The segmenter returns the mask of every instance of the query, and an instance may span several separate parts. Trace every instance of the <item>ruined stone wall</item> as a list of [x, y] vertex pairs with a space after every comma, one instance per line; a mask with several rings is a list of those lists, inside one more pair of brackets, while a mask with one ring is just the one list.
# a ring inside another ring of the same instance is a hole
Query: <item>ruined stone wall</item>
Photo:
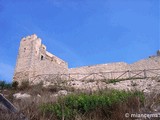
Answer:
[[36, 39], [38, 38], [34, 35], [30, 36], [29, 36], [25, 38], [21, 38], [23, 39], [21, 40], [19, 49], [17, 59], [16, 65], [14, 73], [14, 75], [13, 79], [19, 81], [25, 80], [29, 79], [30, 71], [32, 71], [32, 67], [31, 67], [33, 59], [33, 55], [34, 43], [37, 42], [37, 43], [39, 42], [40, 43], [41, 42], [40, 39]]
[[79, 73], [83, 74], [87, 73], [91, 73], [106, 72], [122, 71], [124, 71], [131, 70], [129, 71], [136, 70], [142, 70], [147, 69], [145, 70], [150, 69], [156, 69], [160, 68], [160, 57], [158, 56], [156, 57], [154, 57], [141, 60], [131, 64], [129, 64], [122, 62], [112, 63], [106, 64], [102, 64], [90, 66], [86, 66], [77, 68], [73, 68], [69, 69], [69, 72], [70, 74], [75, 73]]
[[[116, 63], [100, 64], [99, 65], [87, 66], [77, 68], [73, 68], [69, 69], [69, 71], [71, 78], [80, 79], [84, 79], [82, 78], [89, 79], [100, 79], [113, 78], [113, 80], [116, 76], [117, 76], [121, 74], [122, 73], [116, 73], [116, 75], [115, 77], [115, 73], [111, 75], [110, 72], [115, 71], [124, 71], [129, 69], [129, 65], [126, 63], [122, 62], [118, 62]], [[92, 73], [96, 73], [94, 74], [92, 76]]]
[[160, 68], [160, 57], [158, 56], [154, 56], [156, 57], [153, 57], [141, 60], [136, 62], [132, 64], [130, 64], [130, 69], [133, 70], [142, 70], [147, 69], [145, 70], [150, 69], [156, 69]]
[[[79, 80], [84, 78], [87, 79], [115, 79], [119, 77], [122, 78], [128, 78], [136, 75], [137, 77], [141, 77], [145, 76], [144, 74], [146, 74], [146, 77], [148, 77], [155, 76], [158, 71], [156, 70], [149, 70], [152, 69], [160, 69], [160, 58], [159, 56], [155, 56], [150, 58], [149, 58], [138, 61], [132, 64], [128, 64], [123, 62], [114, 63], [104, 64], [90, 66], [86, 66], [77, 68], [73, 68], [69, 69], [70, 77], [74, 79], [78, 79]], [[142, 71], [145, 70], [144, 72]], [[96, 74], [91, 74], [94, 73]], [[154, 72], [156, 73], [153, 73]]]
[[39, 38], [35, 35], [32, 35], [22, 39], [20, 43], [19, 51], [18, 55], [17, 60], [15, 71], [13, 79], [18, 81], [27, 80], [33, 80], [31, 79], [39, 75], [50, 74], [63, 74], [68, 72], [68, 64], [64, 61], [54, 55], [50, 53], [46, 50], [46, 46], [41, 43], [41, 39]]
[[68, 67], [67, 63], [59, 58], [52, 54], [47, 51], [46, 52], [46, 47], [43, 45], [41, 45], [40, 50], [40, 54], [36, 57], [35, 57], [33, 65], [35, 73], [35, 76], [42, 74], [56, 74], [61, 73], [59, 74], [67, 73], [68, 69]]
[[[64, 76], [65, 76], [65, 79], [79, 79], [77, 80], [86, 79], [98, 79], [96, 80], [103, 79], [115, 79], [120, 76], [122, 75], [123, 77], [123, 78], [127, 78], [131, 76], [131, 72], [134, 76], [134, 74], [138, 74], [139, 70], [160, 69], [160, 52], [158, 51], [156, 56], [153, 56], [149, 58], [141, 60], [132, 64], [128, 64], [123, 62], [112, 63], [95, 65], [91, 66], [87, 66], [76, 68], [72, 68], [68, 69], [68, 65], [66, 62], [52, 54], [46, 50], [46, 46], [41, 43], [41, 39], [39, 38], [35, 35], [31, 35], [26, 37], [21, 40], [17, 60], [15, 71], [13, 79], [19, 81], [25, 80], [36, 81], [36, 82], [41, 80], [45, 81], [48, 80], [52, 80], [55, 76], [59, 75], [59, 77]], [[138, 76], [143, 76], [145, 72], [147, 75], [151, 76], [154, 74], [149, 71], [145, 71], [143, 74], [143, 72]], [[129, 71], [124, 74], [124, 76], [123, 74], [125, 71]]]
[[71, 74], [72, 73], [92, 73], [103, 72], [118, 71], [123, 71], [127, 69], [128, 69], [128, 64], [123, 62], [116, 62], [118, 63], [114, 63], [102, 64], [90, 66], [86, 66], [77, 68], [73, 68], [69, 69], [69, 73]]

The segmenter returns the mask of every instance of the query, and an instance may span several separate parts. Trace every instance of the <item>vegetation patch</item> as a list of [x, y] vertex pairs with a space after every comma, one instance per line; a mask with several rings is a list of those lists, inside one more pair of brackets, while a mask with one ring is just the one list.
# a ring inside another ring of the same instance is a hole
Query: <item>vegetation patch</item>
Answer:
[[[126, 102], [129, 98], [136, 97], [138, 97], [141, 102], [143, 102], [144, 98], [144, 97], [143, 93], [137, 91], [133, 92], [120, 91], [116, 90], [112, 90], [112, 91], [96, 92], [91, 94], [91, 95], [84, 93], [76, 94], [72, 94], [62, 98], [62, 97], [55, 103], [46, 103], [40, 106], [41, 111], [42, 109], [43, 114], [54, 114], [58, 119], [62, 119], [64, 118], [70, 120], [74, 118], [77, 114], [84, 115], [97, 110], [98, 108], [101, 112], [102, 111], [105, 109], [113, 108], [112, 107], [113, 105], [122, 103]], [[107, 115], [104, 114], [105, 117], [108, 117], [110, 112], [107, 113]]]
[[6, 82], [2, 80], [1, 82], [0, 80], [0, 90], [7, 89], [8, 89], [12, 88], [12, 84], [10, 83], [6, 83]]

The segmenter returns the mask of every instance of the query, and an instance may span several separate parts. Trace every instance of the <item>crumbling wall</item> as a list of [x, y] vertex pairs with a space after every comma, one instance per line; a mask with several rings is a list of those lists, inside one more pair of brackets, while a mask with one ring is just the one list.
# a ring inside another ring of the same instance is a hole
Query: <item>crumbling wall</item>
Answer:
[[[146, 59], [141, 60], [132, 64], [128, 64], [123, 62], [112, 63], [95, 65], [91, 66], [87, 66], [76, 68], [72, 68], [68, 69], [68, 64], [64, 61], [46, 50], [46, 46], [41, 43], [41, 39], [39, 38], [34, 34], [35, 35], [27, 36], [26, 38], [22, 38], [19, 49], [15, 71], [13, 79], [18, 81], [27, 80], [27, 79], [33, 82], [36, 80], [36, 82], [41, 80], [45, 81], [48, 80], [52, 80], [55, 76], [59, 76], [60, 77], [65, 76], [66, 78], [64, 79], [80, 79], [78, 80], [85, 79], [98, 79], [96, 80], [103, 79], [114, 79], [120, 76], [123, 76], [123, 78], [128, 78], [133, 71], [138, 70], [139, 70], [160, 69], [160, 51], [157, 51], [157, 55]], [[147, 73], [147, 75], [151, 76], [154, 74], [148, 71], [144, 71], [144, 74], [143, 71], [140, 75], [142, 76]], [[137, 73], [135, 72], [135, 74], [139, 74]]]
[[[113, 78], [111, 79], [117, 78], [115, 77], [119, 75], [122, 73], [116, 73], [112, 74], [109, 72], [120, 71], [124, 71], [130, 69], [128, 64], [123, 62], [118, 62], [116, 63], [102, 64], [90, 66], [86, 66], [77, 68], [73, 68], [69, 69], [69, 73], [72, 78], [79, 79], [84, 79], [82, 78], [89, 79], [104, 79], [111, 78], [109, 79]], [[92, 73], [96, 73], [94, 74], [92, 76]], [[88, 75], [90, 76], [87, 76]]]
[[158, 69], [159, 68], [160, 70], [160, 57], [158, 56], [154, 56], [156, 57], [153, 57], [145, 59], [135, 62], [136, 63], [130, 64], [131, 71], [132, 70], [142, 70], [147, 69], [145, 70], [152, 69]]
[[16, 66], [15, 68], [13, 80], [16, 80], [20, 82], [24, 80], [28, 80], [30, 75], [31, 70], [32, 72], [32, 67], [31, 67], [33, 59], [34, 44], [37, 43], [41, 44], [41, 40], [36, 37], [38, 36], [34, 35], [30, 35], [32, 36], [27, 36], [26, 38], [22, 38], [22, 40], [21, 40], [19, 49], [17, 59]]
[[69, 69], [69, 73], [71, 74], [72, 73], [92, 73], [103, 72], [118, 71], [123, 71], [127, 69], [128, 69], [128, 64], [123, 62], [116, 62], [118, 63], [114, 63], [102, 64], [90, 66], [86, 66], [77, 68], [73, 68]]
[[39, 38], [35, 35], [30, 35], [32, 36], [27, 36], [27, 37], [22, 39], [20, 43], [19, 51], [16, 65], [13, 79], [18, 81], [29, 80], [34, 80], [31, 78], [35, 78], [36, 76], [48, 74], [64, 74], [68, 73], [68, 64], [64, 61], [61, 59], [50, 53], [46, 50], [46, 46], [41, 43], [41, 39]]
[[107, 79], [128, 78], [133, 76], [142, 77], [149, 77], [156, 76], [158, 71], [153, 69], [160, 69], [160, 58], [159, 56], [155, 56], [150, 58], [149, 58], [138, 61], [132, 64], [128, 64], [123, 62], [114, 63], [104, 64], [90, 66], [86, 66], [77, 68], [73, 68], [69, 69], [69, 72], [71, 79], [75, 79], [79, 80], [84, 79]]

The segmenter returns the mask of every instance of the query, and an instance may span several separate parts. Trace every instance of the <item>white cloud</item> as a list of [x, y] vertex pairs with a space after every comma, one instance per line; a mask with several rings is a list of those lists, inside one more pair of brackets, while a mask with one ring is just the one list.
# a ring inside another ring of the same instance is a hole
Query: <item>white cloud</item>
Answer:
[[12, 80], [14, 69], [14, 67], [10, 65], [4, 63], [0, 63], [0, 80], [4, 80], [8, 82], [11, 82]]

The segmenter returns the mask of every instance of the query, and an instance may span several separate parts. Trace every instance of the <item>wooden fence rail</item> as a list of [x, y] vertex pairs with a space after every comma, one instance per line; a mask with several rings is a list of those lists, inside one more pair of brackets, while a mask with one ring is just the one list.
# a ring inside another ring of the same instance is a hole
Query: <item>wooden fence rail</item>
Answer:
[[32, 81], [36, 81], [51, 80], [49, 81], [61, 79], [70, 80], [83, 80], [96, 79], [94, 80], [105, 79], [107, 80], [112, 79], [138, 79], [138, 78], [142, 79], [147, 78], [160, 76], [160, 69], [147, 69], [142, 70], [135, 70], [119, 71], [104, 72], [90, 73], [77, 73], [61, 74], [46, 74], [35, 76], [29, 79]]

